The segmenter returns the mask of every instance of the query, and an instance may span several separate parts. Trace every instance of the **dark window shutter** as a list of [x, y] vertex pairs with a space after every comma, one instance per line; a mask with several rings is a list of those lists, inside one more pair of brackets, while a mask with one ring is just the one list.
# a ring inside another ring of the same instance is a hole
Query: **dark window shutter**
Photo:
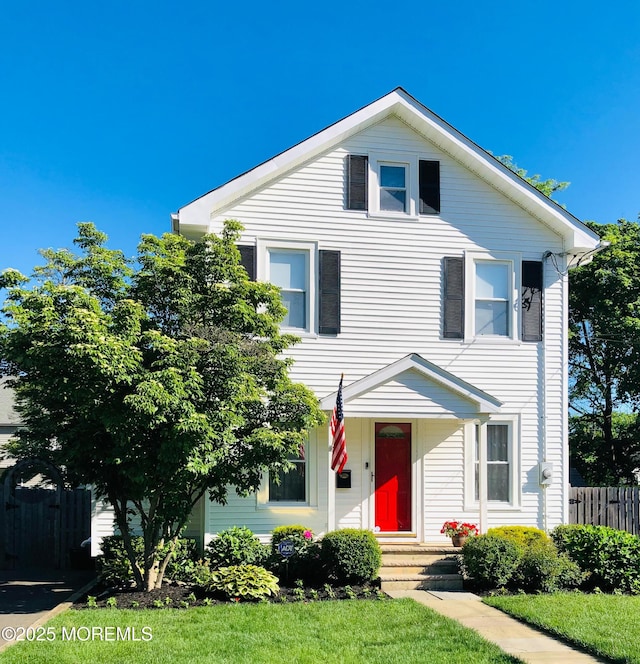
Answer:
[[348, 155], [347, 162], [347, 209], [358, 210], [368, 210], [368, 157], [359, 155]]
[[439, 214], [440, 210], [440, 165], [439, 161], [432, 161], [420, 160], [419, 165], [419, 198], [420, 196], [419, 211], [420, 214]]
[[456, 257], [445, 257], [443, 266], [444, 276], [443, 329], [443, 337], [461, 339], [464, 337], [464, 259]]
[[543, 272], [543, 264], [539, 261], [522, 261], [521, 305], [522, 325], [522, 340], [526, 342], [536, 342], [541, 341], [543, 336], [542, 329], [542, 317], [543, 313], [542, 304]]
[[340, 278], [340, 251], [320, 250], [319, 255], [319, 334], [340, 334], [341, 307]]
[[245, 245], [239, 245], [238, 248], [240, 252], [241, 256], [240, 264], [244, 267], [251, 281], [255, 281], [256, 277], [256, 250], [255, 246]]

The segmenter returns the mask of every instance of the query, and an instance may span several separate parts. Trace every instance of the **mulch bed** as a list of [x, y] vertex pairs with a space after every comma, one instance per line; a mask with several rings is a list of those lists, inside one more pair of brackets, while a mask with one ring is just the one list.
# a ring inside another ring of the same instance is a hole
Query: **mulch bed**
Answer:
[[[205, 606], [219, 604], [229, 604], [230, 600], [206, 595], [197, 587], [186, 583], [168, 581], [159, 589], [148, 592], [141, 592], [131, 588], [118, 588], [110, 587], [101, 582], [74, 603], [73, 609], [107, 608], [114, 605], [118, 608], [127, 609], [187, 608], [197, 606]], [[368, 585], [324, 587], [314, 588], [280, 587], [280, 593], [268, 601], [275, 603], [303, 602], [352, 599], [375, 600], [386, 596], [373, 584]], [[87, 601], [91, 597], [95, 598], [95, 603], [93, 600]]]

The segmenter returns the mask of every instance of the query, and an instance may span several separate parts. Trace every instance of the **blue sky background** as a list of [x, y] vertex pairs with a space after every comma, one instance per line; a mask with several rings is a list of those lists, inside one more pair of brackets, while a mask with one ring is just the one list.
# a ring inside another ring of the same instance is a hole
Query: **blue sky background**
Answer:
[[0, 19], [0, 194], [0, 269], [10, 266], [29, 272], [38, 261], [37, 248], [70, 246], [78, 221], [92, 221], [110, 235], [110, 244], [133, 256], [140, 234], [170, 231], [170, 212], [399, 86], [493, 154], [510, 154], [527, 171], [573, 183], [556, 198], [580, 219], [611, 222], [621, 217], [636, 220], [640, 211], [640, 2], [627, 0], [605, 5], [589, 1], [520, 3], [510, 1], [437, 3], [426, 0], [408, 0], [394, 5], [376, 0], [313, 3], [289, 2], [108, 1], [4, 2]]

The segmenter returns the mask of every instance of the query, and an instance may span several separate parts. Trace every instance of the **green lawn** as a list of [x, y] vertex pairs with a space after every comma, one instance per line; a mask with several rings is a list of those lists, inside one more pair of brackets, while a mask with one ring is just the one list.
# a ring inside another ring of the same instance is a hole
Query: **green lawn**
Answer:
[[[477, 634], [411, 600], [351, 601], [284, 604], [244, 604], [180, 609], [137, 610], [103, 609], [65, 612], [47, 624], [44, 629], [51, 628], [52, 641], [15, 644], [0, 654], [0, 662], [29, 663], [53, 662], [57, 664], [86, 662], [97, 664], [102, 662], [135, 663], [215, 663], [252, 664], [289, 662], [293, 664], [322, 662], [382, 664], [422, 662], [430, 664], [513, 663], [520, 661], [480, 638]], [[106, 627], [135, 628], [136, 637], [144, 638], [143, 626], [149, 628], [153, 639], [146, 641], [104, 641], [87, 639], [92, 627], [102, 628], [103, 635], [108, 633]], [[63, 628], [68, 638], [75, 626], [77, 639], [63, 641]]]
[[614, 661], [629, 664], [640, 664], [640, 596], [621, 596], [600, 594], [558, 593], [547, 595], [523, 595], [485, 598], [486, 603], [521, 619], [533, 625], [541, 627], [596, 654], [607, 657]]

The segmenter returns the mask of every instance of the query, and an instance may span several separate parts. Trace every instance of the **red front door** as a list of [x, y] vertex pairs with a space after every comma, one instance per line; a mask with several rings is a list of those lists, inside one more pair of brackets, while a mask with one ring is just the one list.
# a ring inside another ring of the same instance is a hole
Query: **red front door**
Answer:
[[375, 529], [384, 532], [411, 531], [411, 424], [375, 423]]

